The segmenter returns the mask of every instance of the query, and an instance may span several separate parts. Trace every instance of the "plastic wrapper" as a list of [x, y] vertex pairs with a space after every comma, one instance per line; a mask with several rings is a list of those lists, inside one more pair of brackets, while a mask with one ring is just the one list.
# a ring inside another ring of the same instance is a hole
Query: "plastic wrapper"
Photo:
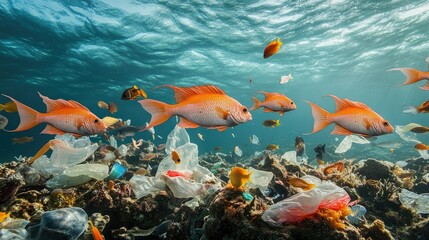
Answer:
[[417, 213], [424, 214], [429, 214], [429, 193], [416, 194], [416, 193], [409, 191], [405, 189], [402, 189], [401, 193], [399, 195], [399, 199], [401, 203], [415, 209]]
[[83, 184], [93, 179], [102, 180], [108, 176], [109, 169], [107, 165], [99, 164], [81, 164], [66, 169], [63, 173], [55, 176], [51, 179], [46, 182], [46, 186], [49, 188], [66, 188]]
[[349, 214], [347, 217], [348, 221], [353, 224], [356, 225], [363, 223], [364, 219], [363, 218], [367, 211], [366, 208], [361, 205], [357, 204], [351, 207], [350, 208], [352, 212], [352, 214]]
[[261, 190], [265, 190], [268, 186], [274, 175], [272, 172], [267, 171], [263, 171], [255, 169], [251, 167], [249, 169], [250, 174], [251, 172], [250, 181], [246, 184], [251, 188], [260, 188]]
[[395, 126], [395, 132], [404, 140], [408, 142], [412, 142], [419, 143], [421, 142], [417, 139], [417, 137], [416, 133], [409, 131], [410, 130], [406, 127], [408, 126], [401, 126], [397, 125], [399, 126]]
[[172, 151], [176, 149], [180, 146], [182, 146], [188, 143], [190, 143], [190, 138], [188, 134], [185, 129], [176, 125], [176, 126], [173, 130], [167, 137], [165, 151], [167, 154], [171, 154]]
[[196, 197], [194, 196], [200, 195], [206, 192], [202, 183], [191, 182], [190, 180], [186, 180], [182, 177], [171, 177], [165, 176], [165, 180], [166, 184], [170, 189], [173, 193], [174, 197], [181, 198]]
[[371, 142], [362, 137], [355, 135], [347, 135], [342, 141], [337, 148], [336, 147], [335, 153], [344, 153], [348, 151], [351, 148], [352, 144], [352, 143], [361, 144], [367, 144]]
[[324, 181], [311, 190], [296, 194], [273, 205], [263, 213], [262, 218], [264, 221], [273, 226], [281, 226], [284, 222], [293, 223], [298, 222], [316, 213], [319, 208], [325, 208], [334, 210], [338, 210], [346, 206], [350, 202], [350, 197], [345, 190], [341, 188], [329, 181]]

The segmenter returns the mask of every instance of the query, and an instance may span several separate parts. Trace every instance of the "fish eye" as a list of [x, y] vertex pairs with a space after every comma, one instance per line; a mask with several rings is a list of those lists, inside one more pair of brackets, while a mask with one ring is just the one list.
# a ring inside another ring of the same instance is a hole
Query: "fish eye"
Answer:
[[295, 102], [291, 102], [291, 105], [295, 104], [293, 103]]
[[243, 112], [246, 113], [248, 111], [247, 108], [243, 108]]
[[137, 92], [137, 90], [135, 89], [131, 90], [134, 92]]
[[100, 120], [96, 119], [95, 118], [94, 123], [98, 123], [99, 121]]
[[386, 127], [390, 124], [386, 121], [384, 121], [383, 124], [383, 126], [387, 126]]

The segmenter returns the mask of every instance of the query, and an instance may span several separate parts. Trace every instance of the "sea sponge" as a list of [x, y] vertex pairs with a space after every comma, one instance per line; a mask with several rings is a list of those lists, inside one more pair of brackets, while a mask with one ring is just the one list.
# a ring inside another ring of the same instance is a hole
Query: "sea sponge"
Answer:
[[351, 209], [347, 206], [344, 207], [338, 210], [335, 210], [323, 208], [319, 209], [316, 213], [316, 216], [320, 217], [326, 220], [330, 226], [336, 229], [340, 230], [344, 230], [346, 227], [342, 219], [343, 219], [348, 215], [352, 213]]

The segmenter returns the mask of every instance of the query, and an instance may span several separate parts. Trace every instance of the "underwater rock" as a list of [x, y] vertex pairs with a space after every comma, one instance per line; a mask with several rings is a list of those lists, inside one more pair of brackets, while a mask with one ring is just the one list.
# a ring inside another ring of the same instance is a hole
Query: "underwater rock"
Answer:
[[11, 175], [6, 178], [0, 178], [0, 204], [4, 203], [10, 200], [17, 192], [19, 188], [25, 184], [24, 179], [21, 174], [17, 173], [12, 175]]
[[20, 164], [16, 169], [16, 171], [20, 173], [23, 177], [26, 185], [43, 185], [45, 181], [45, 179], [42, 173], [36, 169], [29, 166], [25, 164]]
[[76, 240], [85, 230], [87, 226], [88, 217], [85, 211], [80, 208], [74, 207], [72, 208], [64, 208], [46, 212], [42, 215], [41, 220], [39, 224], [27, 227], [28, 235], [28, 240], [52, 240], [59, 239]]
[[[100, 213], [93, 213], [89, 218], [89, 219], [92, 223], [99, 231], [102, 234], [107, 224], [109, 223], [110, 219], [109, 215], [104, 215], [104, 216]], [[90, 224], [88, 224], [88, 225], [85, 232], [84, 233], [79, 239], [86, 240], [94, 240], [94, 238], [92, 235], [92, 228]]]
[[363, 176], [367, 179], [371, 179], [378, 180], [384, 179], [392, 181], [396, 181], [396, 177], [393, 172], [393, 171], [390, 170], [389, 166], [386, 165], [374, 159], [369, 159], [365, 161], [363, 166], [362, 167], [357, 169], [356, 172]]
[[394, 239], [389, 230], [385, 228], [383, 221], [376, 219], [373, 223], [369, 225], [365, 225], [363, 229], [361, 231], [362, 235], [367, 239], [378, 240], [394, 240]]

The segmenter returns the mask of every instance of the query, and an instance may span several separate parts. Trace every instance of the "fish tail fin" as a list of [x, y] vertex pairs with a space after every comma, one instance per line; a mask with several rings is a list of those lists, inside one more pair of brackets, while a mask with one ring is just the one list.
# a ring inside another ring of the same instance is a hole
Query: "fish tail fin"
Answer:
[[275, 121], [275, 125], [278, 126], [282, 125], [280, 123], [280, 119], [279, 119]]
[[256, 97], [252, 97], [252, 99], [254, 103], [250, 110], [255, 110], [259, 108], [260, 107], [260, 103], [261, 103]]
[[140, 100], [139, 102], [145, 110], [151, 114], [151, 120], [149, 124], [141, 131], [144, 131], [148, 129], [161, 124], [168, 120], [172, 115], [168, 112], [168, 107], [169, 109], [170, 105], [162, 102], [150, 99], [146, 99], [144, 100]]
[[424, 73], [423, 72], [416, 69], [410, 68], [394, 68], [387, 71], [396, 70], [401, 71], [407, 78], [403, 85], [411, 84], [419, 81], [425, 79]]
[[3, 111], [4, 110], [6, 106], [2, 104], [0, 104], [0, 111]]
[[40, 123], [39, 117], [40, 113], [33, 109], [23, 104], [9, 96], [2, 94], [3, 96], [7, 97], [13, 101], [16, 104], [18, 113], [20, 118], [20, 123], [18, 127], [14, 130], [4, 130], [8, 132], [13, 132], [24, 131], [32, 128]]
[[418, 108], [413, 106], [405, 106], [403, 109], [403, 113], [405, 113], [418, 114], [419, 112]]
[[310, 106], [312, 110], [312, 114], [314, 119], [314, 124], [313, 131], [310, 133], [314, 133], [319, 131], [323, 129], [328, 126], [331, 122], [329, 117], [330, 113], [324, 109], [317, 105], [313, 103], [306, 101]]
[[292, 81], [293, 78], [290, 72], [288, 76]]

